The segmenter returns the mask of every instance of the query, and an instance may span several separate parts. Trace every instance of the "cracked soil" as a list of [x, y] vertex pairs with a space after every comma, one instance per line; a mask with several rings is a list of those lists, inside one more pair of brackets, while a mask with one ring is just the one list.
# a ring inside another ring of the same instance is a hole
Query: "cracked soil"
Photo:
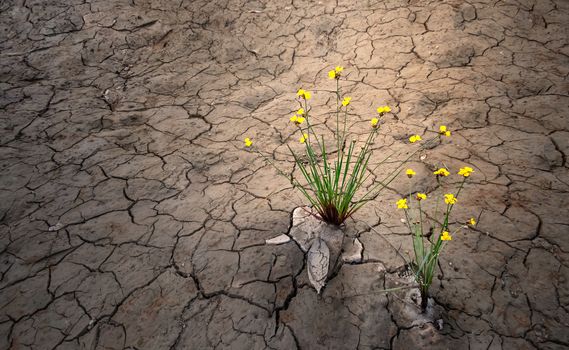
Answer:
[[[317, 1], [173, 0], [2, 0], [0, 12], [0, 349], [568, 349], [569, 345], [569, 6], [568, 0], [325, 0]], [[382, 124], [373, 161], [377, 162], [386, 151], [406, 152], [408, 136], [446, 123], [453, 137], [414, 159], [417, 189], [431, 194], [441, 190], [430, 172], [443, 163], [454, 171], [466, 164], [474, 168], [454, 217], [457, 225], [482, 211], [479, 226], [456, 235], [445, 249], [432, 290], [433, 303], [441, 313], [442, 323], [417, 323], [401, 293], [378, 293], [399, 278], [404, 262], [385, 241], [406, 251], [412, 243], [393, 204], [407, 189], [406, 179], [396, 182], [347, 222], [348, 235], [358, 237], [364, 248], [362, 263], [344, 264], [318, 296], [308, 283], [303, 251], [293, 242], [267, 246], [264, 240], [289, 233], [293, 208], [306, 204], [286, 180], [241, 143], [246, 135], [290, 172], [294, 166], [285, 144], [301, 147], [288, 119], [297, 106], [294, 100], [298, 87], [314, 91], [313, 107], [323, 133], [331, 131], [335, 121], [326, 113], [335, 103], [326, 91], [335, 88], [325, 73], [336, 64], [346, 66], [341, 90], [353, 97], [350, 124], [355, 139], [364, 136], [376, 106], [387, 104], [394, 110]]]

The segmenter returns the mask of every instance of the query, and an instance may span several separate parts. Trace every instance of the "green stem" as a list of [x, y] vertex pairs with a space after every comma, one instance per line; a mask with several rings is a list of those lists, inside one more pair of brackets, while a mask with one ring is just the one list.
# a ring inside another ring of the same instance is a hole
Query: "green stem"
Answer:
[[336, 132], [337, 148], [339, 152], [340, 147], [340, 143], [339, 126], [339, 118], [340, 106], [339, 108], [340, 102], [340, 98], [339, 83], [339, 79], [335, 78], [336, 82], [336, 97], [337, 103], [336, 116]]
[[[447, 213], [446, 211], [444, 222], [442, 226], [442, 230], [443, 232], [446, 228], [448, 230], [449, 221], [449, 217], [452, 210], [454, 206], [454, 204], [449, 204], [447, 207]], [[464, 177], [462, 182], [461, 182], [455, 197], [458, 201], [458, 197], [463, 187], [466, 180], [466, 177]]]
[[411, 232], [413, 232], [413, 230], [411, 226], [411, 222], [410, 217], [408, 211], [408, 209], [404, 209], [405, 216], [406, 218], [406, 222], [408, 227]]
[[347, 116], [348, 112], [348, 106], [346, 106], [344, 117], [344, 127], [342, 137], [342, 144], [341, 142], [342, 151], [342, 153], [345, 147], [346, 133]]
[[422, 238], [424, 234], [423, 229], [423, 214], [421, 206], [421, 202], [419, 199], [418, 204], [419, 209], [420, 227], [420, 231]]

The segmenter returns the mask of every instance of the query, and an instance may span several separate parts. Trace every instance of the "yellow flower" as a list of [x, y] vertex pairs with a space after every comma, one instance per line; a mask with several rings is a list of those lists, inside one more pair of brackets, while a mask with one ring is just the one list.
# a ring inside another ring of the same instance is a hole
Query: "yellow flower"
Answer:
[[418, 142], [416, 141], [421, 141], [422, 139], [420, 135], [412, 135], [409, 139], [410, 142], [413, 143]]
[[291, 117], [290, 120], [292, 122], [296, 125], [298, 125], [302, 124], [305, 120], [305, 118], [301, 116], [299, 116], [295, 115]]
[[349, 105], [351, 101], [352, 98], [350, 97], [345, 97], [342, 102], [342, 105], [345, 107]]
[[424, 193], [417, 193], [416, 198], [418, 201], [425, 200], [427, 197], [428, 196]]
[[246, 147], [251, 147], [252, 145], [252, 140], [251, 142], [250, 138], [245, 138], [244, 141]]
[[447, 137], [450, 137], [451, 133], [444, 124], [439, 127], [439, 134], [443, 135]]
[[449, 241], [452, 240], [452, 236], [450, 235], [448, 231], [443, 231], [441, 234], [441, 240], [445, 241]]
[[445, 203], [448, 204], [455, 204], [457, 202], [457, 198], [452, 194], [446, 194], [444, 195], [445, 199]]
[[370, 122], [370, 123], [373, 128], [377, 128], [378, 126], [379, 119], [377, 118], [372, 118]]
[[416, 172], [415, 171], [411, 169], [407, 169], [406, 171], [406, 175], [410, 178], [412, 178], [415, 174], [416, 176]]
[[328, 74], [329, 78], [332, 79], [339, 79], [341, 75], [342, 70], [343, 72], [343, 67], [339, 66], [336, 66], [335, 69], [329, 71]]
[[464, 167], [459, 170], [458, 174], [463, 176], [465, 177], [469, 177], [474, 170], [472, 168], [468, 167]]
[[467, 221], [467, 225], [468, 224], [472, 226], [474, 226], [478, 223], [476, 221], [473, 217], [471, 218]]
[[396, 203], [398, 209], [408, 209], [407, 200], [403, 198], [403, 199], [398, 200]]
[[299, 89], [297, 93], [297, 97], [298, 96], [307, 100], [311, 99], [311, 93], [308, 91], [301, 89]]
[[391, 108], [388, 106], [382, 106], [377, 108], [377, 112], [381, 115], [385, 114], [383, 113], [387, 113], [391, 112]]
[[308, 134], [304, 133], [299, 140], [301, 144], [302, 143], [305, 143], [308, 139], [309, 135], [308, 137]]
[[432, 173], [438, 176], [445, 176], [445, 177], [450, 175], [450, 173], [447, 169], [443, 168], [441, 168]]
[[300, 108], [297, 112], [298, 115], [304, 115], [305, 113], [304, 109], [302, 108]]

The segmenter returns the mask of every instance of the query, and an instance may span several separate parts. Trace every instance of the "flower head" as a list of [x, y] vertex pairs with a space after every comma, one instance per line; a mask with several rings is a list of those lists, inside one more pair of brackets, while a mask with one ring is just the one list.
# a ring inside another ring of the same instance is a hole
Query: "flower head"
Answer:
[[328, 74], [329, 78], [332, 79], [339, 79], [341, 75], [342, 70], [343, 72], [343, 67], [341, 66], [336, 66], [335, 69], [329, 71]]
[[294, 123], [295, 125], [299, 125], [303, 123], [305, 120], [305, 118], [301, 116], [293, 115], [290, 119], [290, 121]]
[[406, 171], [406, 175], [410, 178], [412, 178], [415, 174], [416, 176], [416, 172], [412, 169], [407, 169]]
[[372, 118], [370, 122], [370, 123], [372, 127], [373, 128], [377, 128], [379, 126], [378, 122], [379, 124], [379, 119], [377, 118]]
[[346, 107], [347, 106], [350, 104], [352, 98], [350, 97], [345, 97], [342, 102], [342, 106]]
[[383, 114], [391, 112], [391, 108], [388, 106], [381, 106], [377, 108], [377, 111], [380, 115], [384, 115]]
[[300, 108], [297, 112], [298, 115], [303, 115], [305, 114], [305, 110], [302, 108]]
[[467, 221], [467, 223], [468, 225], [475, 226], [477, 223], [474, 217], [473, 217], [471, 218]]
[[309, 135], [305, 133], [300, 137], [300, 140], [299, 138], [300, 143], [305, 143], [308, 139]]
[[297, 97], [298, 96], [305, 99], [305, 100], [309, 100], [311, 98], [311, 94], [310, 92], [303, 89], [299, 89], [297, 93]]
[[450, 175], [450, 172], [445, 168], [440, 168], [434, 172], [433, 173], [434, 175], [441, 176], [445, 176], [445, 177]]
[[451, 133], [444, 124], [439, 127], [439, 134], [442, 135], [447, 136], [445, 137], [450, 137]]
[[441, 234], [440, 239], [444, 241], [448, 241], [452, 240], [452, 236], [450, 235], [448, 231], [443, 231]]
[[250, 139], [251, 138], [245, 138], [244, 141], [246, 147], [251, 147], [253, 143], [252, 142]]
[[412, 135], [409, 139], [410, 142], [413, 143], [418, 142], [416, 141], [421, 141], [422, 139], [420, 135]]
[[419, 201], [424, 200], [428, 197], [427, 196], [425, 193], [417, 193], [416, 195], [416, 199]]
[[444, 195], [445, 199], [445, 203], [447, 204], [451, 204], [452, 205], [456, 203], [457, 202], [457, 198], [452, 194], [446, 194]]
[[473, 171], [474, 173], [474, 170], [472, 168], [468, 167], [464, 167], [459, 170], [458, 174], [464, 176], [465, 178], [470, 176]]
[[404, 198], [399, 200], [396, 203], [398, 209], [408, 209], [407, 200]]

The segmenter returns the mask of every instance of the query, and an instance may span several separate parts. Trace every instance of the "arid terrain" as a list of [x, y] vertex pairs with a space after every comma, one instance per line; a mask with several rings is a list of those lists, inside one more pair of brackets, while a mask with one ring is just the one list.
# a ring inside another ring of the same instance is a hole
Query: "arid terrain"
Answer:
[[[418, 0], [256, 1], [234, 0], [3, 0], [0, 9], [0, 349], [284, 349], [569, 349], [569, 1], [565, 0]], [[345, 223], [349, 236], [362, 242], [361, 261], [344, 264], [318, 295], [308, 282], [303, 250], [294, 242], [268, 246], [264, 240], [290, 233], [292, 210], [309, 203], [254, 150], [261, 151], [288, 173], [295, 167], [286, 145], [301, 151], [298, 135], [288, 118], [297, 110], [296, 90], [312, 90], [312, 107], [318, 130], [328, 134], [335, 129], [333, 88], [327, 71], [343, 65], [342, 93], [353, 97], [348, 118], [351, 135], [361, 141], [378, 106], [389, 105], [393, 112], [383, 116], [371, 163], [377, 163], [393, 151], [393, 160], [374, 171], [370, 187], [412, 150], [407, 137], [416, 133], [426, 138], [443, 123], [453, 135], [414, 156], [408, 165], [417, 172], [410, 185], [435, 197], [461, 180], [456, 174], [460, 166], [473, 167], [452, 219], [457, 228], [473, 215], [480, 223], [457, 233], [445, 247], [431, 292], [434, 319], [424, 322], [405, 292], [381, 292], [407, 278], [404, 257], [412, 241], [394, 202], [407, 192], [409, 180], [403, 175]], [[440, 186], [431, 173], [443, 165], [453, 172]], [[254, 148], [244, 148], [243, 138], [251, 137]]]

